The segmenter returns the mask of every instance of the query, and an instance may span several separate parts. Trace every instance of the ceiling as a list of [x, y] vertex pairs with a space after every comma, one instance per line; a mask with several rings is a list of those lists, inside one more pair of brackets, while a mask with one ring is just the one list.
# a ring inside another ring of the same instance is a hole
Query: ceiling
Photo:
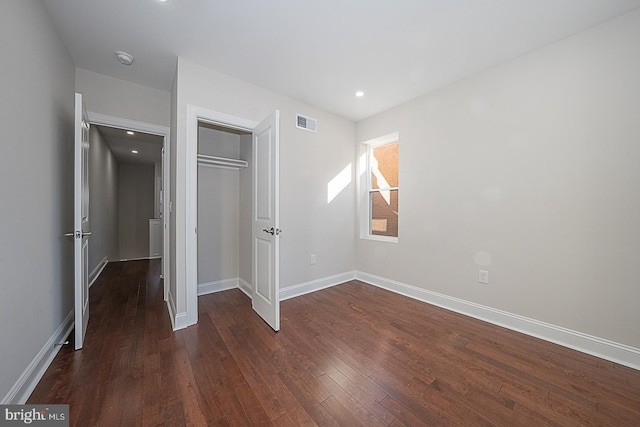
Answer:
[[[98, 125], [91, 125], [96, 126], [114, 155], [119, 164], [148, 164], [162, 161], [161, 160], [164, 138], [160, 136], [136, 132], [132, 135], [127, 134], [127, 130]], [[133, 150], [138, 151], [138, 153], [132, 153]]]
[[[586, 29], [639, 7], [640, 0], [278, 0], [241, 0], [227, 1], [193, 0], [42, 0], [77, 67], [166, 91], [170, 90], [178, 56], [218, 71], [322, 108], [352, 120], [359, 120]], [[126, 67], [117, 62], [114, 53], [118, 50], [127, 51], [135, 57], [133, 65]], [[363, 98], [354, 97], [355, 91], [365, 91]]]

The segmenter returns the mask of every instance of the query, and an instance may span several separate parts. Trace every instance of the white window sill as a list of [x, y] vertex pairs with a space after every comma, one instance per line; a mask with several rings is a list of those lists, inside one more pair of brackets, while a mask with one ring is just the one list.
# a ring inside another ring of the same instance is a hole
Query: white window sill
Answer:
[[385, 236], [371, 235], [368, 235], [361, 237], [362, 239], [378, 241], [393, 243], [398, 243], [398, 238], [396, 237]]

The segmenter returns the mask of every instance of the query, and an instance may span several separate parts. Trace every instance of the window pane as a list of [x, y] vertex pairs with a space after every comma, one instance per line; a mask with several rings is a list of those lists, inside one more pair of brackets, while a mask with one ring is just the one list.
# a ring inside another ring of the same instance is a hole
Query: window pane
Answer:
[[375, 147], [371, 149], [370, 165], [371, 169], [371, 189], [398, 187], [398, 142], [395, 142]]
[[398, 190], [383, 190], [381, 191], [373, 191], [369, 193], [369, 198], [371, 215], [370, 230], [371, 235], [398, 237]]

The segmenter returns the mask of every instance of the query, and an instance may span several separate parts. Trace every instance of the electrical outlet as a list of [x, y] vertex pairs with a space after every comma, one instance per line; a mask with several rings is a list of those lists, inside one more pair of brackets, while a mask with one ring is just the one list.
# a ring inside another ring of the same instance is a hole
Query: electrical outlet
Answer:
[[316, 256], [315, 254], [311, 254], [310, 257], [310, 264], [312, 265], [316, 264]]
[[478, 273], [478, 282], [484, 284], [488, 284], [489, 282], [489, 275], [488, 271], [484, 270], [479, 270]]

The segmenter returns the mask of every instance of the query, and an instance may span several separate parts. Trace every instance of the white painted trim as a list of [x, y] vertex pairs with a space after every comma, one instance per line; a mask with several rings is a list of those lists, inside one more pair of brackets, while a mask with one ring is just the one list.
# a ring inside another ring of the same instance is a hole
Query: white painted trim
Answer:
[[0, 404], [24, 404], [31, 394], [59, 351], [61, 346], [55, 344], [63, 342], [70, 334], [74, 325], [73, 309], [66, 317], [53, 334], [30, 363], [4, 398], [0, 402]]
[[[365, 233], [365, 235], [361, 238], [364, 239], [376, 241], [392, 243], [398, 243], [398, 237], [388, 236], [377, 235], [369, 234]], [[367, 232], [368, 230], [368, 225], [366, 230]], [[368, 218], [367, 216], [367, 220], [368, 222]]]
[[183, 313], [178, 313], [175, 318], [174, 331], [180, 330], [185, 328], [191, 325], [188, 321], [188, 317], [186, 312], [181, 312]]
[[160, 125], [142, 122], [93, 112], [88, 112], [89, 122], [92, 124], [103, 126], [119, 128], [162, 136], [170, 135], [170, 127]]
[[238, 286], [241, 291], [251, 299], [252, 299], [252, 295], [253, 287], [252, 285], [241, 278], [239, 278], [239, 286]]
[[172, 330], [177, 330], [176, 326], [175, 317], [176, 308], [175, 307], [175, 302], [169, 290], [167, 294], [167, 297], [166, 302], [168, 311], [172, 326]]
[[[361, 216], [360, 221], [360, 238], [370, 240], [393, 243], [398, 243], [398, 237], [376, 235], [371, 233], [371, 216], [370, 193], [376, 191], [398, 191], [399, 187], [393, 187], [383, 188], [382, 190], [372, 189], [371, 174], [371, 164], [372, 150], [377, 147], [395, 142], [399, 144], [399, 131], [360, 143], [366, 147], [364, 151], [364, 162], [360, 162], [358, 174], [360, 174], [360, 184], [358, 188], [359, 200], [362, 205], [359, 210]], [[398, 174], [400, 172], [398, 167]]]
[[89, 122], [92, 124], [111, 127], [124, 128], [129, 130], [163, 136], [164, 138], [164, 153], [162, 169], [163, 169], [163, 244], [164, 248], [162, 257], [163, 261], [162, 270], [165, 300], [168, 300], [168, 293], [170, 286], [169, 280], [170, 276], [170, 260], [171, 250], [169, 236], [171, 213], [169, 209], [170, 193], [170, 147], [171, 143], [170, 136], [170, 127], [127, 119], [93, 112], [88, 112]]
[[159, 257], [151, 257], [147, 256], [145, 257], [134, 258], [122, 259], [118, 260], [117, 262], [135, 261], [144, 260], [149, 260], [154, 259]]
[[169, 297], [170, 281], [170, 256], [172, 251], [170, 237], [170, 225], [174, 214], [170, 211], [170, 199], [171, 195], [170, 186], [170, 147], [169, 138], [166, 137], [162, 156], [163, 184], [162, 183], [163, 206], [162, 218], [163, 222], [163, 245], [161, 278], [163, 279], [164, 289], [164, 300], [167, 301]]
[[[197, 157], [198, 123], [204, 122], [224, 127], [251, 132], [258, 122], [188, 104], [186, 108], [186, 129], [185, 162], [186, 177], [184, 190], [186, 197], [185, 245], [186, 257], [185, 273], [186, 301], [185, 326], [197, 323], [198, 317], [198, 305], [197, 260], [198, 256], [197, 245], [197, 208], [198, 166]], [[176, 318], [175, 328], [179, 328], [178, 321], [179, 314]]]
[[239, 288], [239, 278], [231, 278], [217, 281], [207, 282], [198, 284], [198, 296], [209, 294], [213, 293], [232, 289]]
[[105, 256], [100, 262], [91, 272], [89, 275], [89, 287], [91, 287], [99, 276], [108, 263], [109, 262], [107, 257]]
[[167, 304], [168, 309], [170, 318], [172, 323], [172, 327], [173, 331], [176, 331], [185, 328], [190, 325], [188, 321], [187, 313], [183, 312], [177, 313], [175, 304], [175, 300], [169, 291], [168, 295]]
[[280, 289], [280, 299], [281, 301], [300, 296], [327, 288], [352, 280], [356, 278], [356, 271], [352, 271], [310, 281], [296, 285]]
[[460, 299], [441, 294], [396, 281], [358, 271], [354, 274], [356, 279], [387, 290], [452, 311], [478, 319], [585, 353], [623, 365], [636, 369], [640, 369], [640, 350], [629, 346], [543, 322]]
[[389, 134], [372, 139], [365, 141], [361, 142], [361, 144], [371, 147], [376, 147], [390, 143], [399, 141], [399, 132], [397, 131]]

